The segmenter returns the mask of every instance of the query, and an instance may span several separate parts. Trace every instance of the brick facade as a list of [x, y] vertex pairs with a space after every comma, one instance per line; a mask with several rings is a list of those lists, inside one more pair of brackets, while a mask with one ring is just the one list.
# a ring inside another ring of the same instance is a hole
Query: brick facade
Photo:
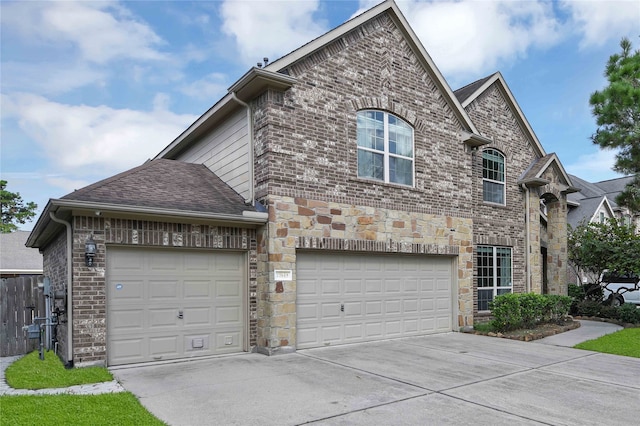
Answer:
[[[126, 246], [209, 249], [213, 252], [217, 250], [242, 250], [248, 252], [249, 318], [247, 329], [251, 348], [256, 345], [257, 335], [257, 302], [256, 298], [257, 244], [255, 229], [214, 226], [212, 225], [117, 219], [105, 217], [75, 216], [73, 220], [73, 350], [74, 364], [78, 366], [106, 363], [107, 326], [106, 321], [106, 281], [105, 276], [107, 255], [111, 244]], [[62, 233], [45, 251], [45, 275], [49, 276], [58, 288], [66, 277], [66, 251], [66, 234]], [[86, 267], [85, 262], [85, 243], [91, 236], [97, 244], [97, 252], [93, 267]], [[62, 349], [66, 347], [66, 326], [59, 326], [58, 331]], [[59, 351], [66, 362], [66, 351]]]

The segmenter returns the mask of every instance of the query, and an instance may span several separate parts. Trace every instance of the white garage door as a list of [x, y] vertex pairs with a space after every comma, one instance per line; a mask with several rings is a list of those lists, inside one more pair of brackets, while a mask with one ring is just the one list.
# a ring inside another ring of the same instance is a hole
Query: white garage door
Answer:
[[237, 352], [244, 350], [244, 308], [245, 256], [241, 253], [236, 253], [109, 247], [107, 258], [107, 346], [108, 365], [114, 365]]
[[297, 348], [301, 349], [328, 345], [350, 343], [431, 333], [451, 331], [453, 318], [452, 287], [452, 262], [451, 258], [393, 255], [354, 255], [315, 253], [297, 253]]

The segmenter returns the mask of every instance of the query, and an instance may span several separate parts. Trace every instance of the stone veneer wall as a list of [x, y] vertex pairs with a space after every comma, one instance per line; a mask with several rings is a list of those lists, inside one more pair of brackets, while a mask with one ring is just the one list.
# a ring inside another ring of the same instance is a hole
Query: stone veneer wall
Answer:
[[[296, 257], [298, 249], [310, 249], [327, 251], [397, 253], [456, 256], [458, 261], [452, 285], [458, 290], [458, 327], [471, 326], [473, 322], [472, 276], [473, 272], [472, 223], [470, 218], [449, 216], [427, 209], [398, 210], [380, 203], [371, 203], [377, 205], [356, 205], [341, 197], [323, 200], [297, 196], [272, 195], [268, 198], [269, 224], [261, 236], [258, 254], [261, 267], [258, 279], [258, 351], [269, 354], [293, 350], [296, 345]], [[281, 282], [273, 280], [273, 272], [277, 269], [294, 270], [294, 280]]]
[[[73, 220], [73, 342], [74, 364], [78, 366], [106, 363], [106, 284], [105, 280], [106, 260], [109, 244], [148, 247], [194, 248], [216, 250], [246, 250], [249, 254], [248, 276], [249, 284], [249, 320], [248, 329], [250, 344], [254, 348], [257, 338], [257, 303], [256, 299], [257, 259], [256, 229], [179, 223], [120, 219], [105, 217], [75, 216]], [[60, 254], [66, 245], [65, 234], [61, 234], [56, 240], [45, 249], [45, 274], [55, 274], [61, 267]], [[86, 241], [91, 235], [96, 242], [98, 248], [94, 267], [85, 266], [84, 254]], [[55, 278], [56, 283], [60, 282], [61, 278]]]

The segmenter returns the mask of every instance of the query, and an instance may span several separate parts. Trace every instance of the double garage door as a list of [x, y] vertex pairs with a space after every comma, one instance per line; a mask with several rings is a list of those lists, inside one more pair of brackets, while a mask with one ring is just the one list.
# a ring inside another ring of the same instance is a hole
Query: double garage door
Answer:
[[245, 258], [244, 253], [238, 253], [109, 247], [107, 259], [107, 341], [108, 365], [114, 365], [238, 352], [244, 349], [245, 312], [244, 308]]
[[444, 257], [393, 255], [352, 255], [303, 252], [297, 254], [297, 349], [392, 338], [431, 333], [451, 331], [453, 322], [452, 269], [452, 259]]

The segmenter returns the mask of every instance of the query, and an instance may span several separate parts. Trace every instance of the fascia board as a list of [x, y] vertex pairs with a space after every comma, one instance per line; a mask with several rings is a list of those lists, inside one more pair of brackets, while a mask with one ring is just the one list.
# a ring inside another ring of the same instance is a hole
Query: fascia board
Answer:
[[66, 211], [75, 214], [93, 214], [97, 212], [123, 214], [134, 216], [155, 217], [166, 219], [178, 219], [183, 220], [188, 219], [239, 225], [244, 226], [253, 226], [265, 224], [268, 220], [268, 213], [246, 211], [241, 215], [213, 213], [135, 206], [113, 204], [60, 199], [50, 199], [47, 205], [36, 224], [26, 243], [26, 247], [41, 247], [46, 241], [40, 241], [43, 235], [52, 222], [49, 216], [49, 212]]

